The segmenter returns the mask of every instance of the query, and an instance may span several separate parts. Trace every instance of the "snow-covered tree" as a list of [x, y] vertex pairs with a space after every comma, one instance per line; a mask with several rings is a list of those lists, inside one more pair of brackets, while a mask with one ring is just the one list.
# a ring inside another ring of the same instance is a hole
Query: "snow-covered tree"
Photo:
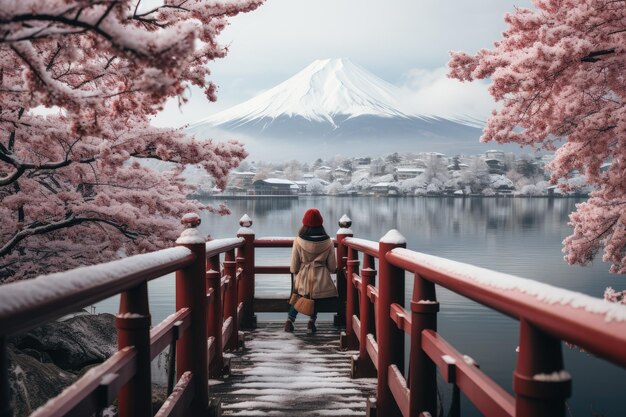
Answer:
[[422, 175], [427, 182], [432, 182], [433, 178], [443, 182], [449, 178], [449, 172], [447, 168], [447, 164], [445, 160], [435, 155], [431, 155], [427, 157], [425, 162], [426, 166], [425, 171]]
[[388, 172], [389, 171], [386, 161], [381, 158], [377, 158], [373, 160], [372, 160], [370, 164], [370, 171], [371, 175], [375, 176], [378, 175], [382, 175]]
[[271, 173], [274, 169], [269, 165], [261, 163], [259, 163], [256, 170], [255, 175], [253, 178], [253, 181], [263, 180], [271, 177]]
[[328, 195], [336, 195], [342, 193], [344, 190], [344, 185], [339, 182], [340, 181], [335, 181], [328, 185], [325, 190]]
[[324, 194], [326, 185], [323, 180], [322, 180], [318, 178], [314, 178], [307, 182], [307, 190], [313, 194], [313, 195], [317, 195]]
[[247, 172], [252, 170], [253, 169], [253, 165], [249, 162], [246, 160], [242, 160], [239, 165], [236, 169], [236, 171], [241, 172]]
[[462, 171], [458, 183], [464, 187], [469, 186], [474, 193], [480, 193], [485, 188], [489, 186], [490, 180], [488, 170], [488, 166], [482, 158], [478, 157], [471, 157], [468, 162], [468, 166], [466, 170]]
[[495, 174], [489, 174], [489, 187], [495, 190], [509, 190], [514, 189], [514, 185], [512, 181], [503, 175]]
[[323, 161], [321, 158], [317, 158], [312, 165], [311, 168], [314, 172], [316, 170], [323, 165]]
[[355, 191], [359, 192], [367, 189], [371, 187], [370, 173], [366, 170], [358, 170], [352, 173], [350, 182], [345, 186], [345, 191]]
[[[565, 259], [571, 263], [586, 264], [592, 260], [600, 248], [604, 249], [604, 260], [611, 263], [611, 273], [626, 273], [626, 141], [626, 77], [624, 71], [626, 64], [626, 8], [623, 1], [601, 0], [534, 0], [535, 10], [520, 8], [505, 17], [508, 28], [492, 50], [481, 50], [474, 56], [461, 52], [452, 52], [450, 76], [460, 80], [491, 79], [490, 93], [503, 106], [488, 119], [482, 141], [513, 142], [554, 150], [563, 141], [549, 167], [552, 183], [571, 176], [574, 171], [583, 173], [588, 183], [596, 187], [589, 200], [578, 205], [576, 211], [569, 216], [574, 233], [564, 240]], [[613, 162], [606, 172], [599, 168], [607, 162]]]
[[293, 181], [301, 179], [302, 175], [302, 164], [295, 160], [291, 160], [285, 164], [284, 169], [285, 177]]
[[426, 189], [426, 193], [429, 194], [440, 194], [444, 189], [444, 183], [437, 179], [438, 178], [433, 178], [430, 183], [427, 184]]
[[543, 175], [540, 168], [536, 162], [533, 157], [527, 154], [522, 154], [519, 159], [515, 160], [515, 170], [524, 176], [530, 178], [534, 177], [538, 175]]
[[527, 196], [536, 196], [541, 195], [540, 192], [534, 184], [530, 184], [523, 186], [520, 191], [520, 194]]
[[[219, 143], [187, 137], [179, 130], [153, 128], [149, 124], [150, 117], [161, 110], [167, 97], [178, 97], [181, 103], [186, 101], [184, 93], [191, 84], [202, 87], [209, 100], [215, 100], [215, 86], [208, 81], [208, 62], [226, 55], [226, 49], [216, 42], [216, 37], [226, 25], [228, 17], [258, 7], [260, 0], [246, 0], [230, 3], [195, 1], [169, 1], [153, 8], [143, 8], [140, 1], [121, 0], [99, 1], [65, 0], [0, 0], [0, 211], [3, 221], [0, 227], [0, 279], [11, 280], [111, 259], [122, 253], [131, 254], [170, 245], [177, 235], [179, 218], [184, 213], [205, 208], [197, 202], [187, 201], [185, 197], [192, 190], [182, 182], [181, 173], [185, 164], [197, 164], [223, 187], [227, 175], [246, 155], [242, 146], [236, 142]], [[166, 172], [153, 169], [138, 160], [172, 161], [174, 167]]]
[[314, 171], [314, 175], [317, 177], [322, 179], [326, 181], [332, 181], [332, 171], [331, 171], [327, 169], [318, 169]]
[[426, 186], [425, 179], [421, 176], [415, 178], [411, 178], [399, 181], [397, 185], [398, 189], [402, 194], [406, 194], [410, 195], [415, 194], [416, 190], [420, 188], [425, 188]]
[[395, 165], [401, 162], [401, 158], [397, 151], [392, 154], [390, 154], [385, 157], [385, 161], [389, 164]]

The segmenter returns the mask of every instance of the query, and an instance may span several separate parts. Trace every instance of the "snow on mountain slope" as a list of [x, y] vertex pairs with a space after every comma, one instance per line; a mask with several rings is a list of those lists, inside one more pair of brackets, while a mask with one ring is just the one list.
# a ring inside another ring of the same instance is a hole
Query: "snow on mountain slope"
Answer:
[[281, 117], [301, 117], [312, 122], [328, 122], [334, 126], [338, 116], [343, 120], [364, 115], [391, 118], [409, 118], [409, 115], [400, 110], [401, 106], [396, 99], [398, 95], [397, 88], [344, 58], [317, 60], [292, 77], [271, 89], [245, 102], [211, 116], [191, 125], [190, 128], [208, 124], [217, 127], [234, 122], [235, 126], [261, 119], [275, 119]]

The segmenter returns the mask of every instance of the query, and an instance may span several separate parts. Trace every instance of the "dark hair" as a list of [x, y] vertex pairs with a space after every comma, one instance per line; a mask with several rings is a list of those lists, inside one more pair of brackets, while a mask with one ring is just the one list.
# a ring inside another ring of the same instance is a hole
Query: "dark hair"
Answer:
[[299, 237], [304, 238], [310, 237], [314, 236], [319, 237], [319, 236], [328, 237], [328, 236], [323, 226], [305, 226], [303, 225], [300, 229], [298, 235]]

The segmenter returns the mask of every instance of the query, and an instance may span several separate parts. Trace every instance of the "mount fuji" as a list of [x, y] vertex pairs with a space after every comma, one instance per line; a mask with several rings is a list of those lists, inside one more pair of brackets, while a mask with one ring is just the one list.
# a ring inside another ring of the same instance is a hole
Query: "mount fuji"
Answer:
[[272, 160], [281, 159], [308, 159], [339, 154], [345, 156], [381, 155], [398, 151], [405, 152], [435, 151], [449, 154], [480, 153], [489, 147], [477, 141], [481, 133], [480, 124], [471, 119], [463, 120], [427, 115], [414, 114], [405, 108], [398, 98], [402, 96], [400, 89], [388, 83], [347, 59], [318, 59], [287, 80], [249, 100], [192, 124], [187, 131], [200, 137], [206, 135], [236, 137], [244, 143], [253, 158]]

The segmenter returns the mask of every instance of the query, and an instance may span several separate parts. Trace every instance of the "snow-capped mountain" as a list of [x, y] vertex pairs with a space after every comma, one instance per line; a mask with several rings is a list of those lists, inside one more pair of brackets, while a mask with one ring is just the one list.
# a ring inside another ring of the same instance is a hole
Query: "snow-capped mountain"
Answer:
[[351, 155], [350, 148], [359, 147], [357, 154], [372, 153], [389, 153], [397, 151], [437, 151], [451, 154], [479, 152], [482, 148], [478, 141], [481, 132], [475, 121], [468, 122], [429, 115], [414, 114], [404, 108], [399, 99], [401, 93], [399, 89], [345, 58], [317, 60], [287, 80], [245, 102], [210, 116], [191, 125], [187, 130], [199, 136], [215, 136], [216, 132], [227, 133], [243, 141], [253, 156], [259, 158], [296, 158], [304, 152], [314, 152], [313, 157], [337, 154]]
[[396, 87], [384, 81], [346, 59], [317, 60], [292, 77], [273, 88], [243, 103], [202, 120], [198, 124], [209, 124], [217, 126], [252, 123], [256, 120], [265, 119], [276, 119], [282, 117], [300, 117], [313, 122], [327, 122], [336, 126], [335, 120], [367, 115], [389, 118], [408, 118], [409, 116], [400, 110], [401, 106], [397, 101], [398, 94]]

